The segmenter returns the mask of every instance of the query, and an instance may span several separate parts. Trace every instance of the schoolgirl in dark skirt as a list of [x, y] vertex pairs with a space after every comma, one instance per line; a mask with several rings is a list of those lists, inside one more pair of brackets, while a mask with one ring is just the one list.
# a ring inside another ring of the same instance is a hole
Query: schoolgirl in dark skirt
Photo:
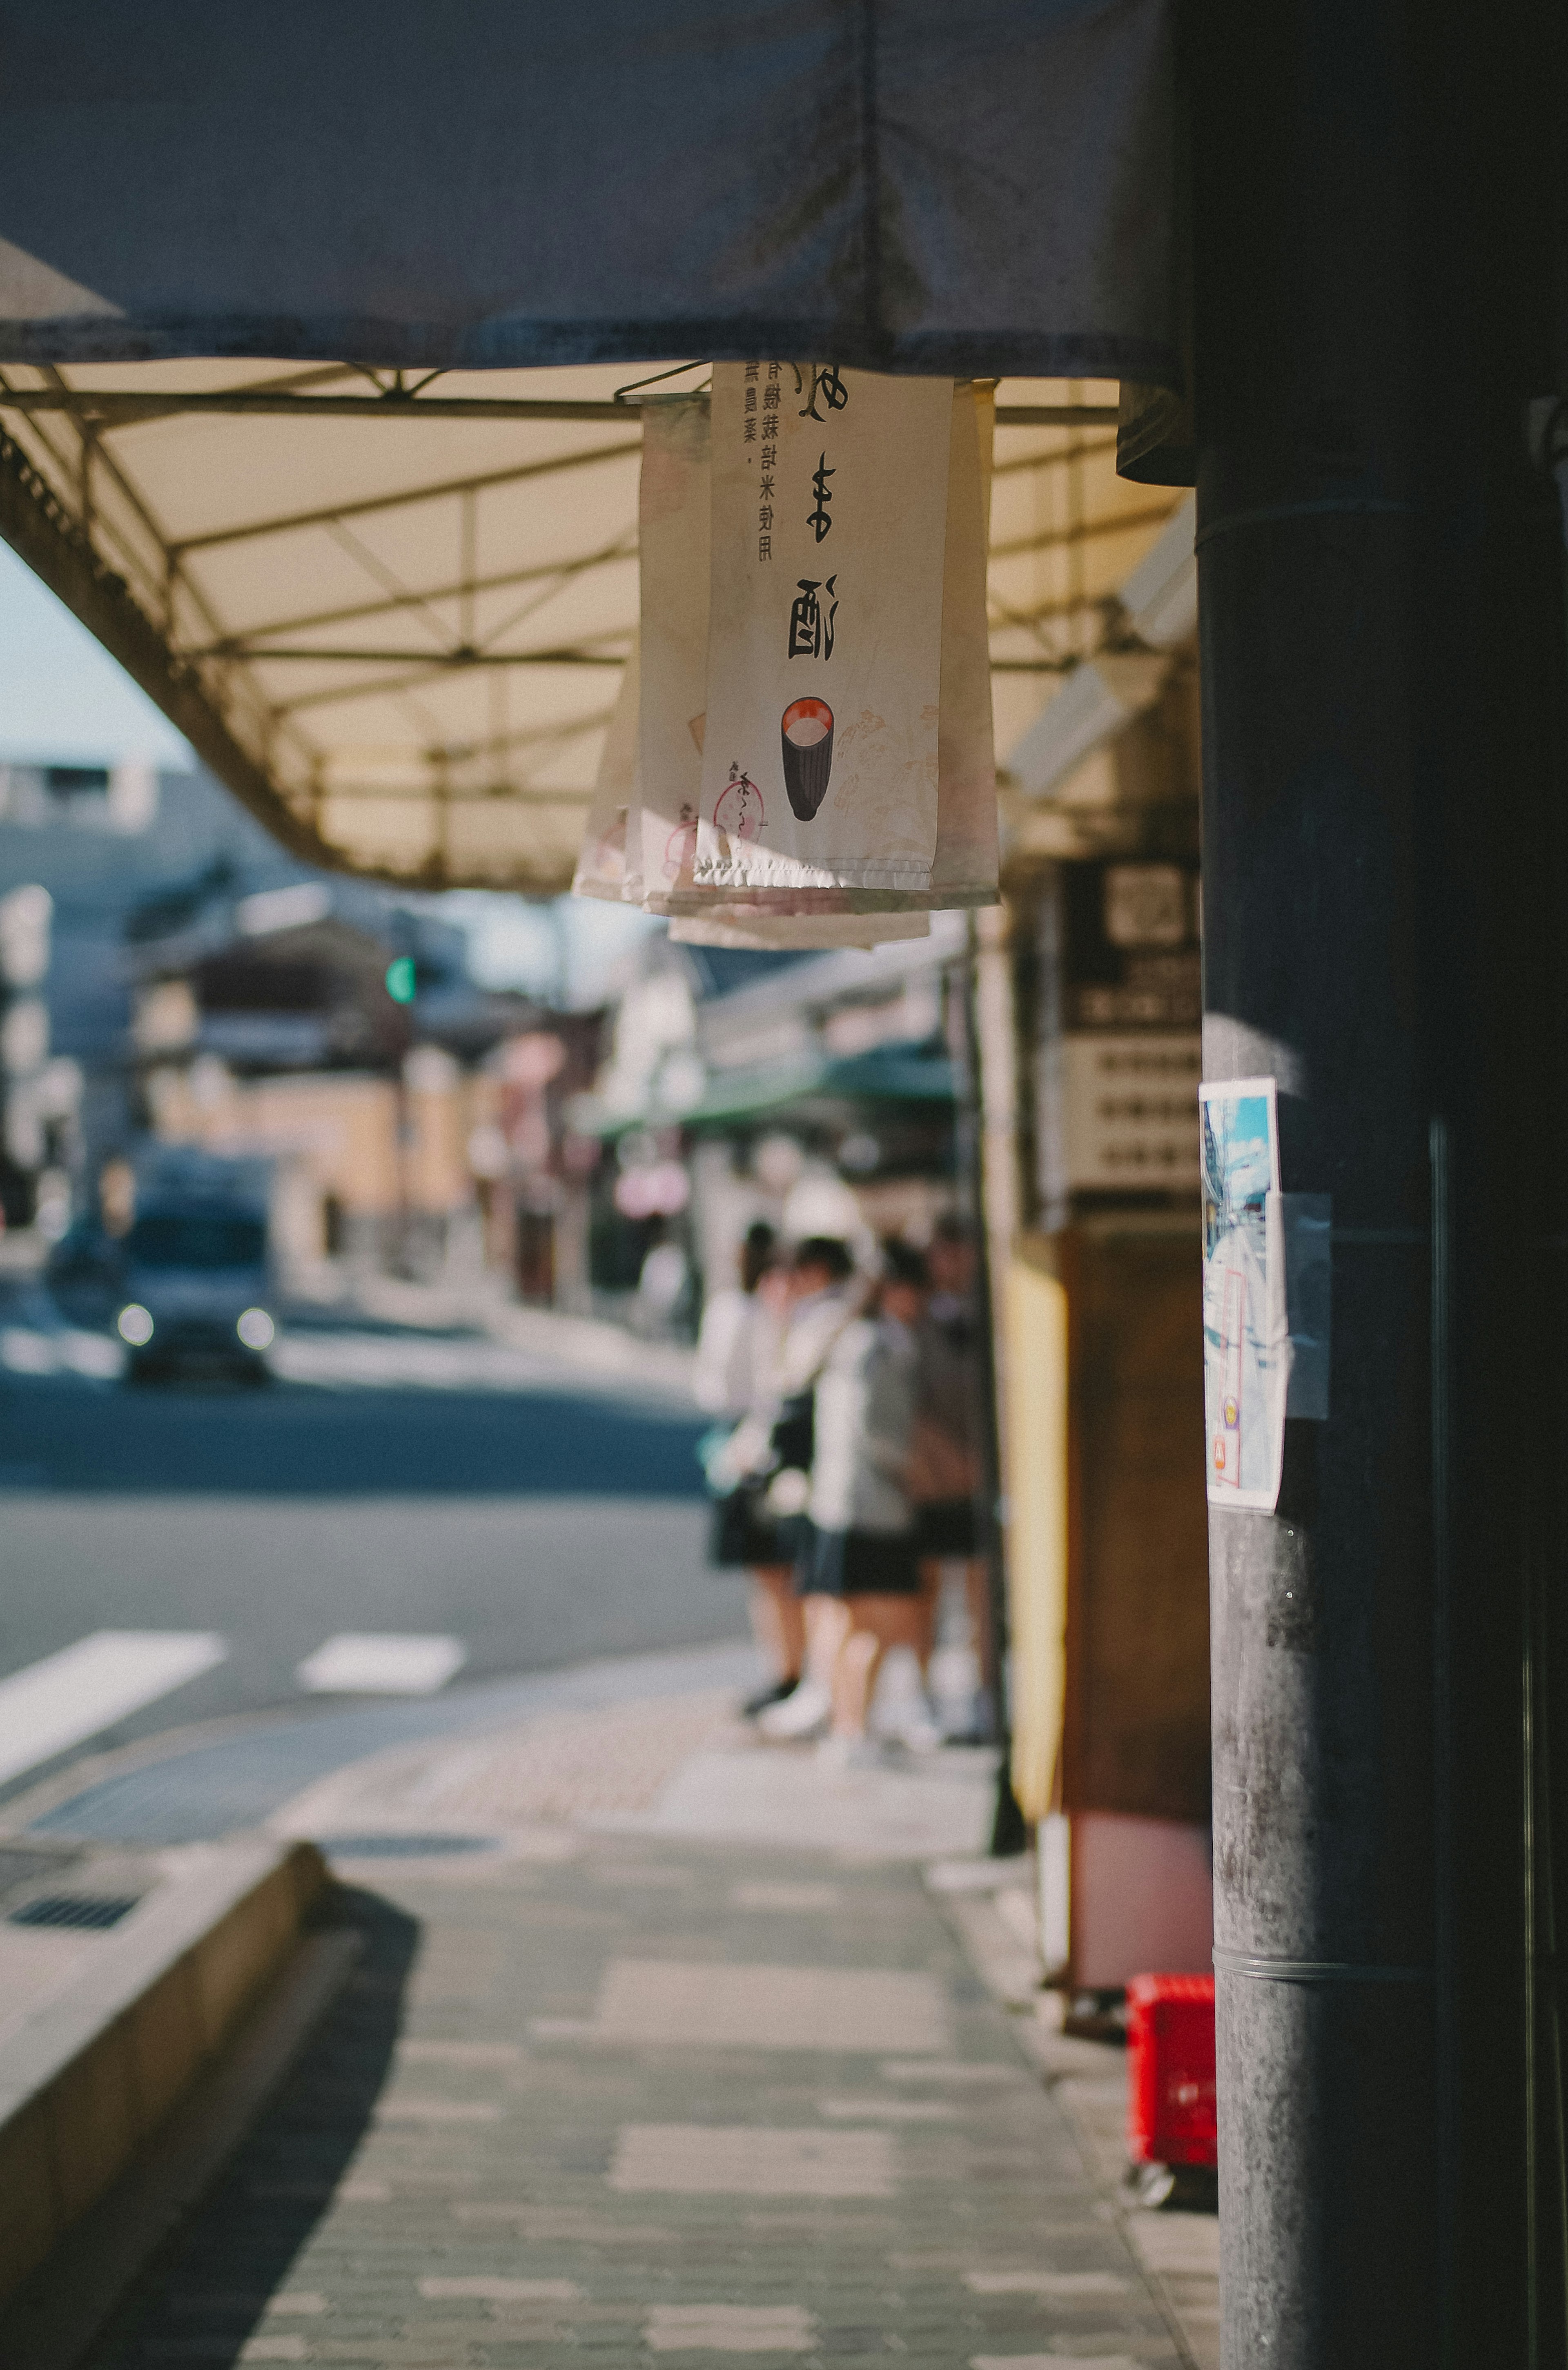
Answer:
[[882, 1278], [872, 1306], [840, 1331], [816, 1381], [809, 1519], [795, 1561], [796, 1584], [805, 1605], [808, 1675], [791, 1699], [762, 1716], [764, 1732], [779, 1740], [831, 1731], [846, 1747], [863, 1737], [870, 1695], [882, 1653], [892, 1644], [918, 1648], [921, 1628], [918, 1539], [907, 1481], [918, 1386], [915, 1326], [921, 1307], [923, 1268], [917, 1255], [901, 1244], [886, 1247]]

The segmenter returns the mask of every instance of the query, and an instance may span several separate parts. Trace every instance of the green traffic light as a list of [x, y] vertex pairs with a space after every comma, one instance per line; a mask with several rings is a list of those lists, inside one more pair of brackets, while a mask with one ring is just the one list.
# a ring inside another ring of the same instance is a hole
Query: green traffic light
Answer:
[[388, 965], [385, 976], [386, 988], [390, 997], [400, 1004], [412, 1003], [416, 991], [415, 963], [411, 956], [402, 956], [396, 959]]

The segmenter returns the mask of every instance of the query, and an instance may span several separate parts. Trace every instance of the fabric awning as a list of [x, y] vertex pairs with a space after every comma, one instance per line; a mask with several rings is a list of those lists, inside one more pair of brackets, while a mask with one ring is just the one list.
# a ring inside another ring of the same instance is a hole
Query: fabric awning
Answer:
[[813, 0], [797, 9], [585, 1], [574, 9], [284, 1], [259, 15], [176, 1], [148, 15], [93, 0], [48, 15], [0, 4], [0, 533], [141, 683], [221, 778], [302, 857], [411, 884], [564, 887], [637, 610], [638, 411], [617, 388], [671, 365], [769, 351], [938, 373], [1000, 374], [991, 584], [1000, 746], [1007, 746], [1103, 627], [1103, 599], [1153, 538], [1173, 498], [1114, 477], [1116, 380], [1171, 378], [1169, 26], [1166, 0]]
[[594, 1114], [582, 1098], [573, 1122], [580, 1132], [609, 1139], [648, 1126], [679, 1126], [689, 1133], [731, 1133], [737, 1126], [790, 1110], [813, 1116], [837, 1105], [903, 1105], [946, 1109], [957, 1100], [956, 1073], [951, 1060], [927, 1048], [894, 1044], [850, 1056], [834, 1056], [823, 1050], [790, 1060], [713, 1073], [700, 1101], [681, 1109]]
[[[467, 884], [551, 892], [569, 883], [603, 737], [637, 617], [638, 414], [609, 402], [620, 374], [610, 369], [452, 375], [449, 399], [581, 408], [583, 418], [427, 416], [430, 396], [342, 418], [314, 410], [155, 411], [159, 389], [324, 404], [369, 383], [361, 374], [188, 362], [110, 366], [11, 366], [0, 378], [0, 532], [157, 702], [221, 779], [302, 858], [428, 888]], [[997, 745], [1009, 748], [1073, 662], [1101, 639], [1113, 591], [1158, 533], [1174, 496], [1117, 478], [1113, 428], [1008, 424], [1009, 419], [1106, 397], [1103, 385], [1004, 380], [993, 489], [990, 592]], [[98, 388], [132, 406], [106, 410]], [[35, 395], [67, 408], [26, 409]]]
[[513, 0], [270, 0], [264, 10], [183, 0], [136, 10], [117, 0], [71, 0], [53, 9], [1, 6], [0, 359], [64, 361], [255, 354], [427, 369], [518, 367], [670, 353], [740, 359], [760, 351], [928, 373], [1171, 378], [1171, 7], [1159, 0], [621, 0], [519, 6]]

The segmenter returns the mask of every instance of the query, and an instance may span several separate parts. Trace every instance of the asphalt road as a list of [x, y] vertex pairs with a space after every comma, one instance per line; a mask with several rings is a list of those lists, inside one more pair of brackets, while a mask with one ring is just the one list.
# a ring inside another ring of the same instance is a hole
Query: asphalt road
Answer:
[[[277, 1380], [267, 1390], [133, 1387], [83, 1372], [23, 1372], [0, 1360], [0, 1675], [20, 1673], [99, 1630], [218, 1633], [223, 1660], [8, 1781], [11, 1796], [87, 1754], [197, 1721], [278, 1707], [326, 1713], [343, 1699], [307, 1691], [298, 1666], [343, 1633], [407, 1633], [451, 1639], [463, 1659], [449, 1685], [745, 1634], [744, 1585], [704, 1569], [704, 1506], [693, 1451], [702, 1419], [668, 1400], [613, 1397], [562, 1372], [513, 1384], [486, 1341], [446, 1340], [434, 1368], [428, 1337], [313, 1331], [310, 1368], [336, 1380]], [[439, 1383], [410, 1386], [403, 1376], [435, 1372]]]

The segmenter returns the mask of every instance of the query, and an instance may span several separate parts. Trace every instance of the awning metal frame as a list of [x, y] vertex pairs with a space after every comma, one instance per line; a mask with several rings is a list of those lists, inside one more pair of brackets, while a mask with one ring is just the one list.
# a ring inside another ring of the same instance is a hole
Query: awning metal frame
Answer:
[[[629, 402], [540, 398], [430, 397], [391, 388], [378, 397], [299, 395], [273, 387], [207, 392], [192, 390], [152, 394], [128, 390], [17, 389], [0, 389], [0, 408], [33, 413], [63, 411], [94, 427], [125, 426], [183, 414], [373, 419], [387, 421], [429, 418], [476, 420], [625, 421], [639, 407]], [[997, 422], [999, 427], [1115, 427], [1119, 415], [1116, 406], [1066, 404], [997, 407]]]
[[[418, 694], [469, 673], [503, 685], [516, 671], [620, 669], [629, 650], [630, 625], [518, 649], [501, 647], [534, 610], [583, 576], [635, 558], [634, 533], [555, 561], [481, 571], [477, 563], [478, 507], [489, 494], [628, 460], [641, 450], [637, 400], [429, 394], [432, 374], [414, 385], [348, 363], [305, 367], [225, 388], [81, 387], [53, 364], [34, 364], [29, 385], [0, 371], [0, 416], [16, 423], [0, 433], [0, 535], [81, 620], [191, 744], [197, 754], [292, 853], [309, 862], [433, 889], [473, 879], [472, 869], [449, 859], [444, 822], [423, 864], [379, 866], [334, 844], [323, 823], [328, 803], [362, 795], [396, 806], [421, 799], [444, 817], [452, 808], [508, 800], [523, 807], [581, 810], [587, 792], [541, 780], [559, 753], [603, 729], [610, 710], [601, 698], [581, 712], [513, 731], [492, 699], [490, 731], [452, 740]], [[570, 422], [628, 429], [628, 436], [486, 469], [170, 535], [148, 505], [117, 444], [121, 433], [183, 415], [343, 422]], [[325, 529], [370, 580], [366, 599], [308, 608], [236, 631], [217, 611], [191, 566], [203, 554]], [[325, 778], [322, 751], [303, 720], [314, 711], [388, 696], [402, 702], [422, 742], [423, 781], [386, 779], [362, 793]], [[998, 430], [1070, 430], [1061, 447], [999, 459], [997, 476], [1068, 469], [1113, 451], [1115, 406], [1068, 402], [997, 406]], [[457, 504], [460, 558], [426, 582], [406, 581], [355, 534], [353, 523], [386, 518], [439, 501]], [[999, 675], [1064, 673], [1083, 652], [1054, 646], [1048, 622], [1093, 607], [1076, 594], [1029, 612], [993, 599], [993, 625], [1032, 636], [1035, 650], [994, 657]], [[1081, 516], [1072, 503], [1067, 523], [994, 546], [994, 557], [1012, 559], [1144, 526], [1167, 510], [1127, 510], [1108, 520]], [[309, 635], [395, 618], [419, 622], [433, 647], [402, 650], [371, 633], [356, 642], [310, 644]], [[497, 627], [475, 632], [477, 599], [514, 586], [523, 599]], [[256, 677], [254, 665], [307, 668], [342, 677], [287, 690]], [[518, 857], [507, 884], [545, 892], [561, 885], [559, 870], [535, 878]], [[375, 393], [323, 391], [368, 379]]]

